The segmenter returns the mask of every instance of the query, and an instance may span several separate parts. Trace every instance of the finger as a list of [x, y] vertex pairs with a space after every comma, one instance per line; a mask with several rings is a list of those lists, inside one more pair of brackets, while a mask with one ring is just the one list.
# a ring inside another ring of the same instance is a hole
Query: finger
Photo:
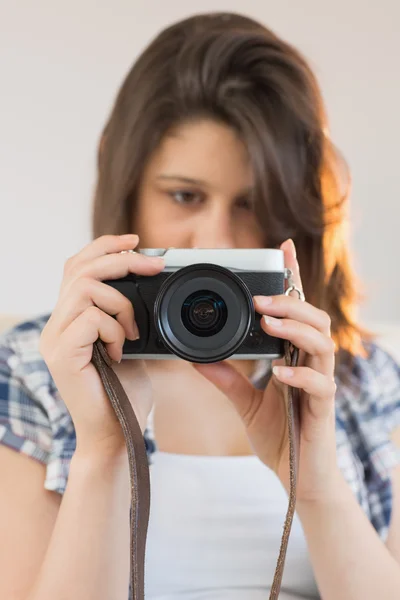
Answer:
[[130, 300], [117, 290], [110, 286], [92, 279], [86, 278], [80, 278], [71, 284], [68, 294], [64, 295], [57, 305], [51, 316], [49, 324], [52, 332], [56, 335], [60, 335], [79, 315], [91, 306], [96, 306], [109, 315], [114, 316], [124, 329], [126, 337], [131, 340], [138, 339], [139, 332], [134, 317], [134, 309]]
[[301, 279], [299, 266], [296, 255], [296, 250], [295, 245], [292, 239], [289, 239], [281, 244], [280, 248], [284, 253], [284, 261], [285, 267], [290, 269], [293, 275], [292, 278], [294, 283], [299, 289], [303, 291], [303, 288]]
[[104, 235], [99, 237], [88, 244], [75, 255], [68, 259], [65, 266], [65, 271], [76, 268], [78, 264], [86, 262], [103, 255], [114, 253], [118, 253], [124, 250], [129, 250], [137, 247], [139, 240], [139, 236], [135, 234], [126, 234], [121, 236], [115, 235]]
[[308, 367], [295, 367], [273, 366], [273, 374], [281, 383], [290, 385], [290, 386], [304, 390], [310, 397], [310, 408], [314, 416], [322, 416], [328, 413], [332, 410], [332, 403], [322, 402], [324, 400], [332, 400], [335, 395], [337, 387], [333, 379], [326, 376]]
[[300, 301], [297, 297], [280, 295], [274, 296], [256, 296], [253, 298], [255, 308], [258, 313], [278, 317], [285, 317], [302, 322], [313, 327], [326, 335], [330, 335], [331, 329], [331, 320], [329, 316], [326, 312], [321, 310], [306, 302]]
[[257, 390], [245, 376], [237, 371], [234, 367], [226, 362], [222, 362], [211, 364], [193, 364], [194, 368], [213, 384], [225, 395], [231, 400], [240, 417], [241, 417], [246, 425], [254, 412], [254, 405], [261, 403], [262, 394], [262, 390]]
[[261, 327], [269, 335], [291, 341], [294, 345], [308, 354], [319, 359], [315, 364], [318, 365], [318, 370], [326, 374], [330, 374], [333, 370], [334, 362], [334, 354], [335, 348], [332, 338], [323, 334], [311, 326], [289, 319], [278, 319], [268, 316], [264, 316], [261, 320]]
[[62, 285], [62, 293], [68, 292], [70, 288], [71, 283], [77, 279], [83, 277], [95, 279], [99, 281], [103, 281], [109, 279], [117, 279], [126, 276], [131, 273], [148, 276], [155, 275], [162, 271], [165, 265], [164, 259], [160, 257], [151, 257], [140, 254], [133, 254], [129, 253], [123, 254], [116, 254], [115, 253], [98, 257], [90, 261], [78, 264], [67, 273]]
[[125, 338], [125, 332], [121, 325], [114, 319], [96, 307], [93, 306], [88, 308], [76, 318], [66, 330], [60, 335], [59, 341], [67, 358], [79, 357], [80, 351], [91, 346], [99, 337], [105, 343], [109, 356], [114, 360], [118, 362], [122, 359], [122, 349]]

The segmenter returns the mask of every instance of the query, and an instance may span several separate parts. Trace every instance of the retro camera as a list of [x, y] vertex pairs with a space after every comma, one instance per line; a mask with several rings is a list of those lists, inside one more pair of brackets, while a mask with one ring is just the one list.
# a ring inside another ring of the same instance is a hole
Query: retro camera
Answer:
[[162, 256], [165, 260], [165, 270], [154, 276], [140, 276], [132, 274], [120, 279], [105, 282], [119, 291], [132, 302], [141, 338], [136, 341], [124, 340], [123, 358], [161, 359], [178, 357], [191, 362], [210, 363], [232, 358], [247, 359], [280, 358], [283, 354], [283, 339], [268, 336], [262, 329], [260, 322], [261, 316], [255, 312], [252, 297], [256, 295], [276, 295], [285, 293], [285, 272], [283, 251], [274, 249], [143, 249], [141, 253], [150, 256]]

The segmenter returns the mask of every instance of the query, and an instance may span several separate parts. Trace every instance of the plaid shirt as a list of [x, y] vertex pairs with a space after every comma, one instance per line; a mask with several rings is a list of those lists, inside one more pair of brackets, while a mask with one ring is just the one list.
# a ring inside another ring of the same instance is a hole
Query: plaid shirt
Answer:
[[[337, 393], [336, 398], [336, 428], [338, 465], [362, 508], [382, 539], [386, 538], [390, 521], [392, 502], [391, 469], [400, 462], [400, 452], [390, 440], [390, 433], [400, 422], [400, 368], [387, 353], [374, 344], [370, 344], [366, 347], [368, 358], [357, 357], [350, 369], [348, 360], [341, 361], [336, 372]], [[76, 441], [74, 426], [69, 413], [38, 350], [40, 333], [48, 318], [44, 316], [21, 324], [0, 336], [0, 443], [25, 454], [46, 465], [45, 488], [63, 494], [67, 484], [70, 461], [75, 449]], [[144, 434], [149, 460], [157, 447], [149, 424]]]

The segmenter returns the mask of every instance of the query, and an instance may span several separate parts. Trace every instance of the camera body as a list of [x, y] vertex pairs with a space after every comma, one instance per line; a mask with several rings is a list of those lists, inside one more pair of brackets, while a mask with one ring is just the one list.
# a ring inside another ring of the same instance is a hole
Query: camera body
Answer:
[[228, 359], [273, 359], [283, 356], [283, 340], [266, 334], [261, 327], [261, 315], [255, 312], [252, 297], [256, 295], [276, 295], [284, 293], [286, 276], [283, 251], [274, 249], [142, 249], [141, 253], [150, 256], [162, 256], [165, 261], [165, 270], [154, 276], [140, 276], [132, 274], [120, 279], [104, 281], [119, 291], [132, 302], [140, 335], [139, 340], [131, 341], [126, 339], [123, 348], [123, 358], [165, 359], [180, 358], [191, 362], [210, 363]]

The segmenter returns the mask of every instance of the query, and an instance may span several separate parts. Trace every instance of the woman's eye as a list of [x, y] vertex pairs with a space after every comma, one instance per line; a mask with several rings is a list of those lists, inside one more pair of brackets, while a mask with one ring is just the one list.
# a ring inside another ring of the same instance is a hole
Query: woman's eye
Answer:
[[179, 190], [180, 191], [175, 191], [170, 193], [170, 195], [177, 203], [182, 204], [192, 204], [199, 201], [199, 194], [191, 191], [187, 191]]
[[236, 204], [236, 206], [240, 209], [249, 210], [253, 210], [253, 203], [251, 199], [246, 197], [242, 197], [244, 198], [239, 198]]

